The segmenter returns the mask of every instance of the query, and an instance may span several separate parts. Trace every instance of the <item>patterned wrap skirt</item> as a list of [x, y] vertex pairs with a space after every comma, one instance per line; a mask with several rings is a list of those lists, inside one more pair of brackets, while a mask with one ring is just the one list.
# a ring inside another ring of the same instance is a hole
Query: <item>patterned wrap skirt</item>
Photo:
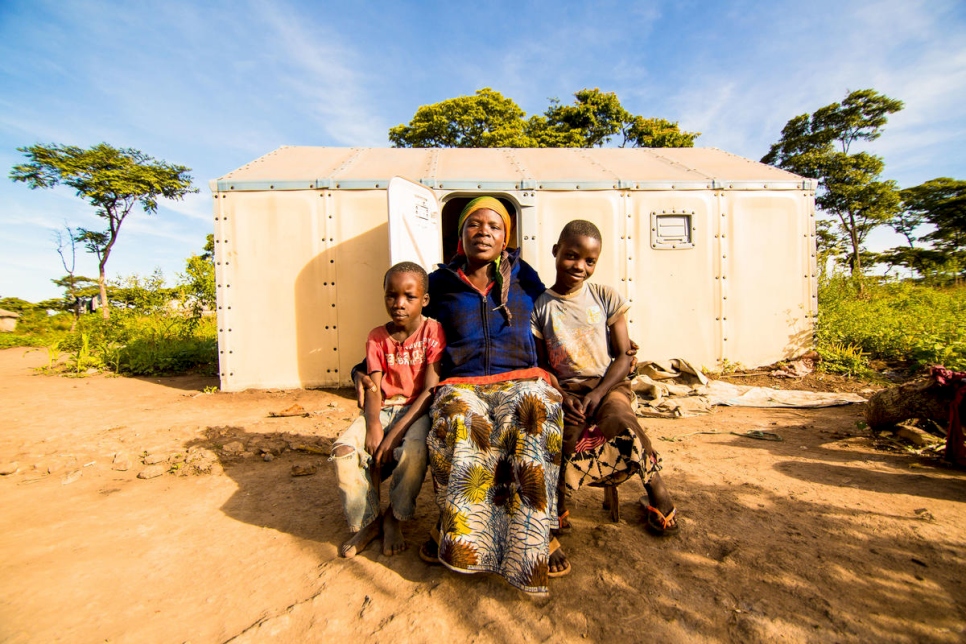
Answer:
[[508, 380], [489, 384], [443, 384], [437, 391], [431, 411], [432, 427], [426, 441], [440, 515], [439, 561], [454, 571], [467, 573], [488, 572], [499, 574], [514, 587], [529, 593], [547, 593], [550, 530], [557, 527], [556, 508], [557, 485], [562, 453], [562, 415], [560, 395], [543, 380]]
[[[590, 426], [584, 428], [565, 424], [564, 433], [564, 461], [566, 490], [575, 491], [584, 485], [600, 487], [618, 485], [635, 475], [639, 475], [645, 486], [662, 467], [662, 460], [638, 422], [631, 404], [635, 394], [626, 380], [613, 387], [602, 400]], [[581, 397], [595, 388], [601, 379], [589, 379], [581, 384], [563, 384], [564, 389]]]

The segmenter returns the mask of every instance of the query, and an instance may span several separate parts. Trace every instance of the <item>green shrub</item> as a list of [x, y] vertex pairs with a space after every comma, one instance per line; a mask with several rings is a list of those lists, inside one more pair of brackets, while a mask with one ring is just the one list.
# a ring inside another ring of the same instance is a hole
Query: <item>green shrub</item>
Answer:
[[907, 281], [878, 281], [868, 278], [860, 286], [858, 281], [840, 274], [822, 280], [819, 290], [819, 315], [816, 336], [819, 353], [830, 362], [823, 368], [830, 370], [856, 371], [861, 364], [868, 365], [868, 359], [907, 364], [912, 370], [938, 363], [957, 370], [966, 369], [966, 287], [934, 287]]
[[217, 345], [216, 320], [171, 305], [172, 290], [164, 288], [160, 274], [156, 273], [149, 278], [129, 277], [116, 283], [110, 317], [105, 321], [100, 312], [81, 315], [74, 330], [70, 330], [73, 320], [72, 313], [60, 313], [48, 317], [46, 310], [23, 301], [11, 301], [21, 312], [16, 333], [0, 333], [0, 348], [18, 347], [47, 347], [49, 360], [41, 371], [81, 374], [93, 369], [133, 375], [156, 375], [195, 372], [214, 374], [217, 370]]

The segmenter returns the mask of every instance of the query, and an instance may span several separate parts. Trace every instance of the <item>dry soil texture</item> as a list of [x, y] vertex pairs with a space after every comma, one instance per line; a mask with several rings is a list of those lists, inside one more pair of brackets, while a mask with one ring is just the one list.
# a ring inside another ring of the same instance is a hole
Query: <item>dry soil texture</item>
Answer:
[[[0, 640], [7, 642], [546, 642], [595, 641], [711, 642], [963, 642], [966, 633], [966, 475], [905, 454], [877, 451], [861, 424], [862, 405], [811, 411], [723, 409], [701, 418], [645, 421], [652, 439], [665, 456], [664, 476], [675, 497], [682, 529], [678, 536], [657, 539], [643, 530], [639, 481], [621, 486], [623, 521], [612, 525], [601, 507], [602, 491], [584, 488], [575, 497], [572, 534], [562, 540], [573, 563], [572, 575], [552, 581], [550, 599], [529, 599], [495, 577], [460, 575], [422, 563], [415, 552], [436, 517], [429, 480], [424, 484], [417, 519], [405, 527], [410, 549], [395, 558], [381, 555], [378, 540], [354, 560], [339, 559], [336, 546], [346, 537], [332, 466], [321, 452], [358, 411], [345, 391], [202, 393], [214, 380], [196, 377], [137, 379], [97, 375], [79, 379], [35, 374], [43, 355], [16, 349], [0, 351], [0, 471], [16, 470], [0, 477]], [[754, 429], [777, 433], [784, 442], [754, 440], [736, 435]], [[302, 405], [308, 416], [269, 418], [294, 404]], [[315, 474], [293, 477], [295, 465]], [[157, 477], [137, 478], [146, 469]]]

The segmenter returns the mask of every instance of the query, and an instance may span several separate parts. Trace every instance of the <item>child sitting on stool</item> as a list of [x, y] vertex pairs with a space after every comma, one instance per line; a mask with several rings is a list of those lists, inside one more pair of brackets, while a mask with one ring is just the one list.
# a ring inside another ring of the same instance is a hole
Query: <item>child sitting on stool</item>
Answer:
[[647, 528], [659, 536], [678, 531], [674, 506], [659, 473], [661, 461], [633, 412], [631, 403], [635, 395], [627, 379], [631, 358], [628, 354], [630, 343], [625, 315], [631, 305], [612, 287], [587, 282], [593, 274], [601, 251], [601, 234], [593, 223], [576, 219], [565, 226], [552, 250], [555, 259], [556, 281], [535, 303], [531, 323], [541, 363], [556, 375], [564, 401], [563, 463], [558, 486], [558, 514], [563, 532], [569, 527], [565, 490], [575, 491], [583, 484], [607, 487], [612, 516], [617, 516], [615, 486], [636, 473], [641, 477], [648, 497], [640, 500], [647, 513]]

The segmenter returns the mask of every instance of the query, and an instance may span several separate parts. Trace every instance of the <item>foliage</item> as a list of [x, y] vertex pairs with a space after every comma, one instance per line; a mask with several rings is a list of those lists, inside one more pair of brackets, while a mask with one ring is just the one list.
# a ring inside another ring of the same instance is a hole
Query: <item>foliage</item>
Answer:
[[[890, 222], [890, 226], [905, 237], [908, 245], [891, 249], [884, 254], [882, 261], [893, 266], [901, 265], [911, 269], [930, 282], [942, 284], [948, 281], [958, 282], [966, 272], [966, 181], [940, 177], [901, 191], [902, 209]], [[932, 231], [920, 237], [915, 236], [924, 224], [929, 224], [933, 227]], [[929, 247], [917, 247], [915, 242], [925, 242]]]
[[185, 273], [179, 276], [179, 286], [181, 294], [181, 300], [191, 307], [196, 316], [201, 315], [205, 310], [214, 311], [216, 299], [215, 270], [213, 256], [213, 234], [208, 234], [203, 254], [190, 256], [186, 261]]
[[867, 354], [859, 347], [852, 344], [844, 345], [833, 342], [827, 345], [819, 347], [818, 352], [822, 359], [821, 364], [822, 370], [831, 373], [836, 373], [848, 376], [863, 376], [868, 377], [871, 373]]
[[799, 115], [788, 121], [778, 142], [773, 145], [761, 161], [819, 181], [819, 190], [815, 204], [824, 212], [837, 217], [837, 234], [849, 248], [847, 262], [854, 276], [862, 273], [862, 247], [867, 236], [873, 229], [892, 220], [899, 211], [898, 185], [893, 181], [879, 179], [885, 165], [881, 158], [863, 151], [851, 153], [851, 145], [858, 141], [872, 142], [879, 137], [889, 115], [903, 109], [902, 102], [868, 89], [850, 92], [843, 101], [823, 107], [812, 114]]
[[75, 328], [71, 327], [72, 315], [64, 312], [50, 317], [36, 305], [12, 298], [0, 301], [0, 306], [8, 300], [23, 311], [21, 321], [15, 333], [0, 334], [0, 348], [19, 346], [47, 347], [48, 363], [42, 371], [82, 375], [92, 369], [135, 375], [155, 375], [181, 373], [193, 371], [211, 374], [217, 370], [217, 339], [215, 318], [198, 316], [171, 300], [180, 290], [166, 287], [159, 271], [145, 277], [134, 275], [116, 280], [110, 287], [110, 297], [116, 308], [109, 320], [94, 314], [81, 314]]
[[660, 118], [648, 118], [631, 114], [621, 104], [616, 94], [595, 89], [584, 89], [574, 93], [574, 103], [565, 106], [553, 98], [544, 114], [525, 118], [525, 112], [511, 99], [489, 88], [482, 88], [472, 96], [463, 96], [420, 107], [408, 125], [401, 124], [390, 129], [389, 138], [395, 147], [589, 147], [602, 146], [620, 134], [620, 146], [657, 147], [692, 147], [699, 133], [681, 131], [676, 123]]
[[389, 139], [395, 147], [455, 147], [462, 148], [495, 147], [532, 147], [531, 140], [525, 132], [524, 111], [511, 99], [489, 88], [479, 89], [473, 96], [460, 96], [434, 104], [421, 106], [408, 125], [399, 125], [389, 130]]
[[14, 166], [10, 174], [12, 181], [26, 183], [33, 189], [54, 187], [62, 183], [74, 189], [78, 197], [86, 199], [95, 209], [95, 214], [105, 220], [106, 229], [101, 231], [78, 228], [73, 239], [81, 243], [98, 258], [100, 291], [103, 315], [108, 316], [108, 300], [106, 290], [106, 265], [124, 220], [136, 205], [140, 205], [146, 214], [156, 213], [159, 198], [181, 200], [185, 194], [198, 191], [192, 187], [188, 168], [156, 160], [138, 150], [127, 148], [115, 148], [102, 142], [88, 149], [56, 144], [18, 148], [28, 159], [28, 163]]
[[966, 370], [966, 287], [940, 288], [904, 280], [867, 281], [861, 289], [856, 278], [834, 275], [822, 280], [819, 291], [819, 315], [816, 337], [819, 352], [827, 362], [823, 368], [860, 373], [858, 365], [871, 359], [904, 364], [914, 369], [940, 363], [952, 369]]

